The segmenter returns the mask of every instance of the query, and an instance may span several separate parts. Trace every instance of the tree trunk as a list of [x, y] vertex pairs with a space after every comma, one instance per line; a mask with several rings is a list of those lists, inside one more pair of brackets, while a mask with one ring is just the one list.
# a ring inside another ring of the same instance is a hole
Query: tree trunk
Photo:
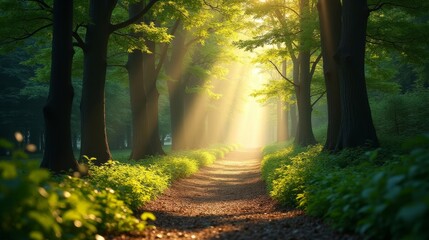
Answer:
[[158, 114], [159, 114], [158, 109], [159, 92], [158, 92], [156, 84], [157, 78], [156, 73], [155, 53], [156, 49], [155, 46], [155, 42], [146, 40], [146, 44], [148, 48], [153, 54], [143, 53], [143, 65], [144, 80], [146, 93], [145, 94], [147, 98], [146, 114], [149, 132], [149, 143], [148, 155], [161, 155], [165, 154], [162, 148], [160, 137]]
[[[297, 113], [297, 103], [294, 103], [290, 105], [290, 111], [291, 121], [290, 136], [291, 136], [296, 138], [297, 134], [298, 134], [297, 129], [299, 118], [298, 120]], [[293, 66], [293, 80], [296, 85], [299, 85], [299, 63], [297, 59], [296, 60], [292, 60]], [[292, 100], [296, 100], [297, 102], [297, 98], [299, 95], [299, 88], [295, 86], [295, 96], [293, 96]]]
[[[129, 74], [130, 98], [132, 116], [133, 134], [131, 159], [142, 159], [146, 156], [164, 154], [159, 138], [158, 113], [158, 99], [159, 95], [156, 88], [155, 63], [155, 43], [150, 41], [146, 41], [146, 45], [152, 53], [144, 53], [140, 50], [135, 50], [128, 55], [127, 69]], [[144, 9], [145, 5], [143, 1], [129, 5], [129, 17], [131, 18]], [[144, 37], [137, 33], [135, 37]]]
[[104, 90], [105, 86], [107, 62], [107, 48], [110, 31], [110, 20], [113, 9], [117, 1], [109, 0], [91, 0], [89, 13], [91, 21], [87, 28], [85, 41], [86, 45], [84, 60], [84, 69], [82, 90], [81, 111], [81, 118], [82, 140], [81, 155], [85, 155], [97, 158], [96, 163], [101, 164], [112, 158], [107, 140], [105, 110], [105, 95]]
[[139, 50], [134, 50], [133, 52], [128, 54], [128, 59], [127, 66], [129, 78], [130, 99], [132, 120], [132, 150], [130, 158], [135, 160], [144, 158], [147, 154], [148, 150], [149, 138], [149, 132], [147, 120], [146, 115], [146, 94], [144, 90], [143, 67], [143, 53]]
[[170, 79], [167, 83], [169, 95], [170, 107], [171, 122], [172, 136], [172, 150], [180, 150], [184, 149], [183, 141], [182, 136], [183, 128], [184, 110], [184, 101], [185, 87], [182, 80], [183, 76], [185, 55], [187, 51], [187, 48], [185, 44], [185, 34], [183, 30], [176, 31], [175, 38], [172, 44], [173, 45], [172, 54], [170, 60], [166, 65], [166, 72]]
[[309, 0], [300, 0], [300, 12], [301, 16], [300, 21], [301, 30], [299, 40], [299, 52], [298, 56], [299, 68], [299, 91], [297, 96], [298, 114], [298, 119], [297, 134], [295, 140], [296, 143], [301, 146], [305, 146], [312, 145], [316, 143], [312, 128], [311, 117], [312, 110], [311, 99], [311, 85], [310, 62], [311, 55], [308, 42], [310, 40], [312, 33], [306, 25], [307, 19], [310, 9]]
[[362, 146], [369, 147], [378, 147], [378, 141], [373, 123], [367, 94], [364, 70], [366, 32], [369, 11], [366, 0], [359, 1], [349, 0], [343, 0], [341, 38], [338, 53], [338, 57], [340, 68], [341, 117], [342, 116], [339, 138], [336, 150], [345, 148]]
[[74, 157], [73, 152], [71, 138], [71, 115], [73, 95], [73, 87], [71, 81], [71, 74], [73, 53], [72, 38], [73, 6], [73, 0], [55, 0], [53, 8], [53, 29], [52, 52], [52, 59], [50, 85], [48, 99], [46, 104], [43, 110], [45, 119], [45, 150], [41, 166], [42, 168], [46, 168], [55, 172], [67, 171], [71, 169], [75, 171], [78, 169], [78, 164]]
[[[277, 142], [278, 142], [288, 141], [289, 131], [288, 110], [286, 108], [286, 104], [282, 101], [280, 97], [279, 98], [277, 102]], [[282, 75], [285, 76], [287, 75], [286, 68], [287, 70], [287, 64], [285, 59], [282, 63]]]
[[317, 7], [318, 7], [323, 59], [323, 68], [326, 88], [328, 112], [328, 118], [327, 137], [324, 149], [328, 151], [334, 151], [338, 141], [341, 119], [340, 83], [339, 80], [339, 67], [337, 62], [335, 59], [336, 52], [339, 45], [341, 33], [341, 4], [340, 0], [319, 0]]
[[311, 91], [310, 87], [311, 83], [310, 78], [310, 52], [306, 50], [301, 50], [298, 57], [300, 64], [300, 83], [298, 101], [298, 118], [297, 135], [295, 141], [298, 145], [302, 146], [306, 146], [315, 144], [316, 142], [312, 129], [311, 112], [312, 114], [311, 97]]

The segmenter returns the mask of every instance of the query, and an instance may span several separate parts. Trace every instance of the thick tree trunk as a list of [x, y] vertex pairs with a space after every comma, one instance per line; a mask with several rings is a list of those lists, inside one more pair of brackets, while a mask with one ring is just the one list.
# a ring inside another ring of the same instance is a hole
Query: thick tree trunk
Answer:
[[166, 72], [170, 79], [167, 83], [169, 95], [170, 107], [171, 122], [172, 136], [172, 150], [181, 150], [185, 148], [184, 143], [182, 136], [184, 131], [183, 127], [184, 111], [184, 101], [185, 87], [183, 83], [184, 61], [187, 50], [185, 43], [185, 34], [183, 30], [176, 31], [175, 38], [172, 43], [173, 45], [172, 54], [170, 60], [166, 65]]
[[155, 46], [155, 42], [151, 41], [145, 41], [148, 48], [153, 54], [143, 53], [143, 65], [144, 80], [147, 100], [146, 105], [146, 114], [149, 132], [149, 144], [148, 155], [161, 155], [165, 154], [162, 148], [159, 131], [158, 108], [159, 93], [157, 89], [156, 83], [157, 79], [156, 73], [155, 53], [156, 49]]
[[144, 74], [143, 69], [143, 53], [139, 50], [134, 50], [133, 52], [128, 54], [128, 59], [127, 66], [129, 78], [130, 100], [131, 105], [132, 125], [132, 150], [130, 158], [133, 159], [142, 159], [147, 155], [149, 142], [149, 132], [147, 120], [146, 115], [146, 94], [144, 90], [144, 86], [143, 77]]
[[45, 150], [41, 166], [42, 168], [46, 168], [55, 172], [67, 171], [71, 169], [75, 171], [78, 169], [78, 164], [74, 157], [73, 152], [71, 138], [71, 114], [73, 95], [73, 89], [71, 81], [71, 74], [73, 53], [72, 38], [73, 4], [73, 0], [55, 0], [53, 10], [53, 26], [52, 57], [51, 74], [48, 100], [44, 108], [45, 126]]
[[[146, 45], [152, 53], [144, 53], [140, 50], [135, 50], [128, 55], [128, 60], [127, 67], [129, 75], [130, 97], [132, 117], [133, 135], [131, 159], [142, 159], [146, 156], [164, 154], [159, 137], [158, 112], [158, 99], [159, 95], [156, 88], [155, 63], [155, 43], [150, 41], [146, 41]], [[129, 17], [131, 18], [144, 9], [145, 5], [143, 1], [138, 2], [140, 3], [131, 4], [129, 8]], [[135, 37], [143, 37], [138, 34]]]
[[298, 102], [298, 118], [299, 118], [297, 130], [297, 136], [295, 140], [296, 143], [301, 146], [306, 146], [315, 144], [316, 142], [312, 129], [312, 122], [311, 116], [312, 112], [311, 99], [311, 91], [310, 87], [311, 83], [310, 78], [310, 51], [301, 51], [298, 58], [300, 63], [300, 80]]
[[323, 66], [327, 97], [328, 115], [327, 137], [324, 149], [328, 151], [334, 151], [338, 141], [341, 119], [341, 107], [340, 92], [339, 71], [339, 67], [335, 57], [340, 40], [341, 30], [341, 4], [340, 0], [318, 0], [318, 7], [320, 27], [323, 59]]
[[337, 151], [344, 148], [361, 146], [368, 147], [378, 147], [378, 141], [373, 123], [367, 94], [364, 70], [366, 30], [369, 11], [366, 0], [359, 1], [349, 0], [343, 0], [341, 39], [338, 52], [338, 56], [340, 67], [341, 112], [342, 116], [340, 131], [337, 147]]
[[91, 0], [89, 13], [91, 21], [87, 28], [86, 36], [85, 40], [86, 46], [84, 61], [84, 68], [81, 107], [81, 117], [82, 139], [81, 155], [86, 155], [97, 159], [96, 163], [101, 164], [112, 158], [108, 144], [106, 131], [105, 110], [105, 96], [104, 92], [106, 76], [107, 60], [107, 46], [110, 33], [110, 20], [113, 9], [117, 1], [109, 0]]

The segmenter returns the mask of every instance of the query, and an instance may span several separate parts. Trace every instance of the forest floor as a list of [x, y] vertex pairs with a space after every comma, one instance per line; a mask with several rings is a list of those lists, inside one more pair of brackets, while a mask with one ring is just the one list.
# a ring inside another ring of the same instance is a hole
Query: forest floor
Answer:
[[229, 154], [223, 159], [216, 161], [213, 165], [203, 168], [196, 174], [188, 178], [177, 181], [161, 196], [156, 200], [146, 205], [144, 210], [156, 214], [157, 219], [153, 224], [157, 227], [147, 228], [143, 233], [133, 234], [127, 234], [111, 238], [116, 240], [123, 239], [357, 239], [356, 236], [340, 234], [334, 231], [319, 220], [305, 215], [302, 211], [294, 209], [286, 209], [278, 206], [267, 194], [264, 182], [260, 179], [260, 161], [261, 157], [259, 149], [238, 150]]

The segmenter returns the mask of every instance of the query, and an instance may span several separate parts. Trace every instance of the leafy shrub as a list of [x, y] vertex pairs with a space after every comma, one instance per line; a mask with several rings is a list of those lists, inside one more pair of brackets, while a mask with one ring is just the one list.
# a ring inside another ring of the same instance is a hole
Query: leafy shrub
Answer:
[[[39, 162], [26, 160], [0, 161], [0, 216], [2, 220], [0, 224], [0, 239], [93, 239], [98, 234], [106, 234], [142, 230], [146, 225], [146, 220], [155, 218], [151, 213], [143, 213], [139, 220], [134, 216], [132, 211], [138, 208], [164, 191], [172, 181], [178, 178], [188, 176], [197, 171], [199, 167], [213, 162], [215, 158], [211, 150], [199, 150], [172, 156], [154, 157], [140, 161], [123, 160], [122, 162], [109, 160], [105, 165], [97, 166], [88, 161], [90, 175], [82, 179], [61, 175], [52, 177], [48, 171], [39, 168]], [[0, 146], [13, 150], [14, 145], [2, 140]], [[233, 148], [224, 147], [220, 150], [225, 154]], [[26, 155], [20, 154], [14, 158], [19, 158]]]
[[374, 124], [379, 135], [384, 136], [401, 136], [405, 135], [410, 136], [429, 131], [429, 126], [426, 121], [429, 117], [429, 102], [426, 100], [429, 99], [429, 90], [422, 90], [399, 95], [390, 95], [372, 104]]
[[107, 164], [100, 166], [96, 166], [90, 163], [90, 172], [91, 176], [87, 179], [93, 185], [99, 189], [111, 188], [118, 192], [120, 199], [133, 209], [136, 209], [154, 198], [161, 193], [168, 187], [169, 180], [169, 175], [161, 174], [159, 169], [149, 169], [135, 162], [123, 163], [110, 160]]
[[222, 145], [222, 146], [205, 149], [175, 153], [171, 155], [163, 156], [155, 156], [136, 161], [132, 160], [110, 161], [106, 164], [102, 166], [96, 166], [90, 163], [90, 169], [91, 175], [88, 180], [95, 186], [100, 189], [111, 188], [118, 192], [121, 199], [134, 210], [137, 209], [163, 192], [169, 185], [173, 181], [177, 179], [187, 177], [198, 171], [199, 167], [213, 163], [221, 151], [222, 156], [235, 148]]
[[[368, 153], [361, 150], [346, 150], [336, 155], [329, 155], [325, 153], [320, 153], [320, 146], [309, 148], [302, 152], [296, 152], [290, 147], [279, 152], [268, 155], [264, 158], [263, 169], [264, 178], [268, 181], [268, 186], [272, 185], [270, 194], [284, 204], [303, 207], [310, 214], [324, 218], [339, 230], [348, 231], [354, 231], [372, 239], [428, 239], [429, 217], [429, 136], [421, 136], [407, 142], [404, 146], [410, 151], [400, 156], [389, 154], [392, 152], [378, 149]], [[264, 171], [272, 172], [264, 174]]]
[[97, 190], [87, 182], [81, 179], [69, 177], [58, 177], [53, 179], [48, 171], [39, 168], [36, 161], [0, 161], [0, 214], [2, 221], [0, 225], [0, 235], [2, 239], [84, 239], [93, 238], [98, 233], [103, 234], [111, 232], [118, 232], [136, 230], [142, 230], [145, 226], [145, 221], [141, 221], [134, 217], [131, 210], [122, 202], [112, 190]]

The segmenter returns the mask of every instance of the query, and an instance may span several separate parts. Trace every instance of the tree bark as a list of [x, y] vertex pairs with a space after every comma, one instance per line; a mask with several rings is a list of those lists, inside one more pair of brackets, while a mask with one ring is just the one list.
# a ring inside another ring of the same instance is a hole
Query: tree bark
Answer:
[[50, 83], [49, 93], [47, 102], [43, 110], [45, 121], [45, 150], [41, 166], [55, 172], [67, 171], [69, 170], [78, 171], [78, 164], [74, 157], [71, 139], [71, 115], [73, 95], [73, 87], [71, 81], [71, 75], [73, 54], [72, 37], [73, 9], [73, 0], [55, 0], [53, 8], [53, 29], [52, 52], [52, 59]]
[[105, 86], [107, 62], [107, 48], [110, 31], [110, 22], [112, 11], [116, 4], [115, 0], [90, 0], [90, 6], [89, 13], [91, 21], [88, 25], [85, 39], [86, 47], [84, 59], [84, 69], [82, 90], [81, 111], [82, 144], [81, 151], [81, 155], [85, 155], [97, 158], [96, 163], [101, 164], [112, 158], [107, 140], [105, 110], [105, 95], [104, 90]]
[[369, 12], [366, 0], [359, 1], [349, 0], [344, 0], [342, 10], [342, 21], [341, 38], [338, 53], [338, 58], [340, 69], [341, 114], [342, 118], [341, 123], [339, 137], [336, 149], [340, 150], [344, 148], [361, 146], [368, 147], [378, 147], [378, 141], [372, 119], [366, 87], [364, 68], [366, 35], [366, 31]]
[[301, 50], [298, 57], [300, 64], [300, 80], [298, 102], [297, 100], [298, 108], [298, 119], [297, 133], [295, 141], [298, 145], [303, 146], [307, 146], [315, 144], [316, 142], [312, 129], [312, 122], [311, 116], [312, 112], [311, 99], [311, 91], [310, 87], [311, 83], [310, 78], [310, 52], [307, 50]]
[[[156, 88], [155, 63], [155, 43], [151, 41], [146, 41], [146, 45], [152, 53], [144, 53], [140, 50], [135, 50], [128, 55], [127, 69], [129, 74], [130, 98], [132, 116], [133, 132], [132, 150], [130, 159], [142, 159], [146, 156], [164, 154], [159, 137], [158, 112], [158, 99], [159, 95]], [[129, 17], [131, 18], [143, 10], [145, 6], [144, 1], [129, 5]], [[134, 34], [138, 37], [144, 37], [138, 34]]]
[[[288, 110], [286, 108], [286, 102], [285, 104], [279, 96], [279, 98], [277, 102], [277, 142], [283, 142], [288, 140], [289, 134]], [[286, 77], [286, 72], [287, 64], [285, 59], [282, 63], [282, 75]]]
[[146, 40], [146, 44], [148, 48], [152, 53], [143, 53], [143, 68], [145, 88], [146, 93], [145, 94], [147, 98], [146, 107], [146, 114], [149, 132], [149, 144], [148, 155], [161, 155], [165, 154], [162, 147], [160, 137], [159, 125], [159, 121], [158, 117], [159, 111], [158, 107], [159, 93], [157, 89], [156, 83], [157, 79], [156, 72], [155, 53], [156, 51], [155, 42]]
[[334, 151], [338, 141], [341, 119], [341, 103], [340, 92], [339, 67], [335, 57], [340, 40], [341, 32], [341, 4], [340, 0], [319, 0], [317, 5], [319, 14], [321, 41], [323, 60], [323, 67], [327, 97], [328, 117], [327, 138], [324, 147], [325, 150], [330, 151]]
[[312, 128], [311, 115], [312, 111], [311, 98], [311, 85], [310, 62], [311, 55], [310, 50], [307, 44], [311, 36], [310, 32], [305, 24], [307, 20], [306, 18], [309, 13], [309, 6], [310, 8], [309, 0], [300, 0], [300, 12], [301, 16], [300, 21], [301, 31], [299, 39], [299, 52], [298, 56], [299, 68], [299, 92], [297, 96], [298, 114], [298, 119], [297, 134], [295, 140], [296, 143], [301, 146], [305, 146], [312, 145], [316, 143]]
[[131, 107], [132, 123], [132, 150], [130, 158], [133, 159], [141, 159], [145, 157], [148, 151], [149, 137], [148, 130], [149, 132], [148, 125], [146, 115], [146, 94], [144, 90], [144, 84], [142, 75], [144, 75], [143, 68], [143, 53], [139, 50], [135, 50], [128, 54], [128, 58], [127, 67], [129, 78], [130, 100]]
[[[297, 132], [298, 124], [299, 120], [297, 114], [297, 103], [293, 103], [290, 107], [291, 125], [291, 130], [290, 128], [291, 135], [295, 138], [297, 137], [298, 131]], [[297, 58], [294, 60], [292, 60], [293, 68], [293, 80], [296, 85], [297, 86], [299, 86], [299, 63]], [[298, 101], [297, 99], [299, 95], [299, 88], [300, 87], [295, 87], [295, 96], [291, 99]]]

